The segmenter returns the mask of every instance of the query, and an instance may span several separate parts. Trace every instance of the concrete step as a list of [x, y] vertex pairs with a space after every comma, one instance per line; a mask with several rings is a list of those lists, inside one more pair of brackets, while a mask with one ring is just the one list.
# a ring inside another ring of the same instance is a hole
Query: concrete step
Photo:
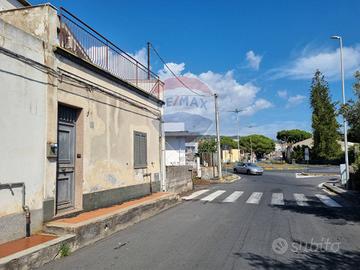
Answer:
[[69, 234], [58, 236], [43, 234], [36, 234], [38, 235], [33, 235], [27, 238], [18, 239], [1, 245], [1, 250], [2, 250], [0, 260], [0, 270], [29, 269], [35, 269], [61, 256], [60, 251], [63, 245], [67, 245], [70, 249], [75, 239], [75, 235]]
[[180, 201], [178, 196], [173, 193], [167, 193], [159, 192], [145, 197], [109, 207], [83, 213], [74, 217], [61, 219], [47, 223], [44, 229], [46, 232], [59, 235], [73, 234], [76, 236], [73, 245], [73, 250], [77, 249], [97, 241], [127, 227], [131, 225], [156, 214], [175, 205]]
[[[95, 242], [109, 235], [156, 214], [175, 205], [180, 202], [179, 196], [173, 193], [165, 193], [159, 192], [151, 195], [117, 205], [92, 211], [82, 213], [74, 217], [60, 219], [45, 224], [43, 238], [48, 238], [43, 241], [38, 241], [38, 235], [31, 239], [21, 239], [3, 244], [0, 248], [0, 265], [0, 270], [17, 269], [32, 269], [37, 268], [55, 259], [60, 258], [64, 245], [72, 252], [84, 246]], [[13, 248], [15, 252], [9, 252], [7, 248]], [[21, 249], [18, 245], [22, 245]]]

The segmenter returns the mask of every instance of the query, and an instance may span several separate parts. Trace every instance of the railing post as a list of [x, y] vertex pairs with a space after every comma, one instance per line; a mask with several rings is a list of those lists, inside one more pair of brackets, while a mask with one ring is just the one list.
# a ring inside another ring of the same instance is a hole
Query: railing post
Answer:
[[136, 68], [135, 66], [136, 70], [136, 79], [135, 77], [136, 81], [136, 86], [138, 86], [138, 62], [136, 62]]
[[[151, 72], [150, 63], [150, 53], [151, 45], [148, 41], [147, 47], [148, 53], [147, 65], [137, 61], [133, 56], [129, 55], [84, 22], [68, 11], [64, 8], [60, 6], [59, 13], [59, 20], [60, 24], [59, 35], [59, 45], [64, 48], [74, 53], [79, 57], [92, 62], [92, 63], [116, 76], [133, 84], [145, 91], [155, 96], [159, 97], [164, 94], [160, 92], [163, 87], [159, 78], [155, 74]], [[133, 68], [135, 68], [135, 75], [133, 72]], [[157, 90], [157, 94], [153, 93]]]
[[108, 52], [109, 46], [107, 41], [106, 43], [106, 70], [110, 71], [109, 70], [108, 63]]

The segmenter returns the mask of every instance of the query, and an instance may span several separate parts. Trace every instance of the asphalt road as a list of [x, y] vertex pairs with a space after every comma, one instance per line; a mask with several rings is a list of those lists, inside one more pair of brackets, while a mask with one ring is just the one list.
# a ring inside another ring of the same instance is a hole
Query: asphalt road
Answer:
[[[294, 173], [278, 172], [265, 172], [263, 176], [245, 176], [236, 183], [203, 187], [209, 191], [166, 211], [115, 234], [110, 237], [78, 251], [70, 256], [46, 265], [43, 269], [194, 269], [360, 269], [360, 209], [338, 197], [327, 193], [318, 187], [325, 178], [295, 178]], [[229, 202], [222, 202], [226, 197]]]

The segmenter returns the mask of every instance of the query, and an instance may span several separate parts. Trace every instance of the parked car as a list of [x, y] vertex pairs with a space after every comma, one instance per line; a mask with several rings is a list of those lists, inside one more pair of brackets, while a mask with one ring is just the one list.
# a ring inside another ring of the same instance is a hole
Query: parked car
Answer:
[[243, 173], [257, 175], [262, 175], [264, 170], [263, 169], [262, 167], [258, 166], [254, 163], [244, 163], [240, 162], [235, 165], [234, 170], [235, 173]]

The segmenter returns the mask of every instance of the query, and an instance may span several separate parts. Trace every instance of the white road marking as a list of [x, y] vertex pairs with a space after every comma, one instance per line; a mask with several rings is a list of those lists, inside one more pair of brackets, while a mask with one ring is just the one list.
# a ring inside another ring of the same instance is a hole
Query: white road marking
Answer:
[[319, 199], [326, 205], [332, 207], [342, 207], [341, 205], [336, 202], [336, 201], [325, 195], [319, 194], [315, 194], [315, 196]]
[[223, 202], [229, 203], [234, 202], [243, 194], [243, 191], [234, 191], [233, 193], [223, 200]]
[[188, 196], [182, 197], [182, 199], [187, 200], [191, 200], [209, 191], [210, 190], [206, 189], [204, 190], [200, 190], [195, 192]]
[[216, 198], [227, 191], [223, 190], [219, 190], [217, 191], [216, 191], [201, 199], [201, 201], [212, 201]]
[[284, 205], [283, 193], [273, 193], [272, 195], [271, 204], [274, 205]]
[[293, 194], [296, 201], [297, 205], [302, 206], [309, 206], [308, 202], [307, 204], [308, 199], [306, 198], [304, 194], [301, 194], [295, 193]]
[[333, 192], [329, 190], [328, 190], [325, 188], [321, 189], [326, 193], [330, 195], [335, 195], [337, 194]]
[[315, 175], [310, 173], [308, 174], [299, 173], [295, 173], [295, 177], [298, 178], [310, 178], [321, 177], [321, 175]]
[[246, 203], [251, 204], [259, 204], [260, 201], [263, 194], [262, 192], [253, 192], [246, 202]]

